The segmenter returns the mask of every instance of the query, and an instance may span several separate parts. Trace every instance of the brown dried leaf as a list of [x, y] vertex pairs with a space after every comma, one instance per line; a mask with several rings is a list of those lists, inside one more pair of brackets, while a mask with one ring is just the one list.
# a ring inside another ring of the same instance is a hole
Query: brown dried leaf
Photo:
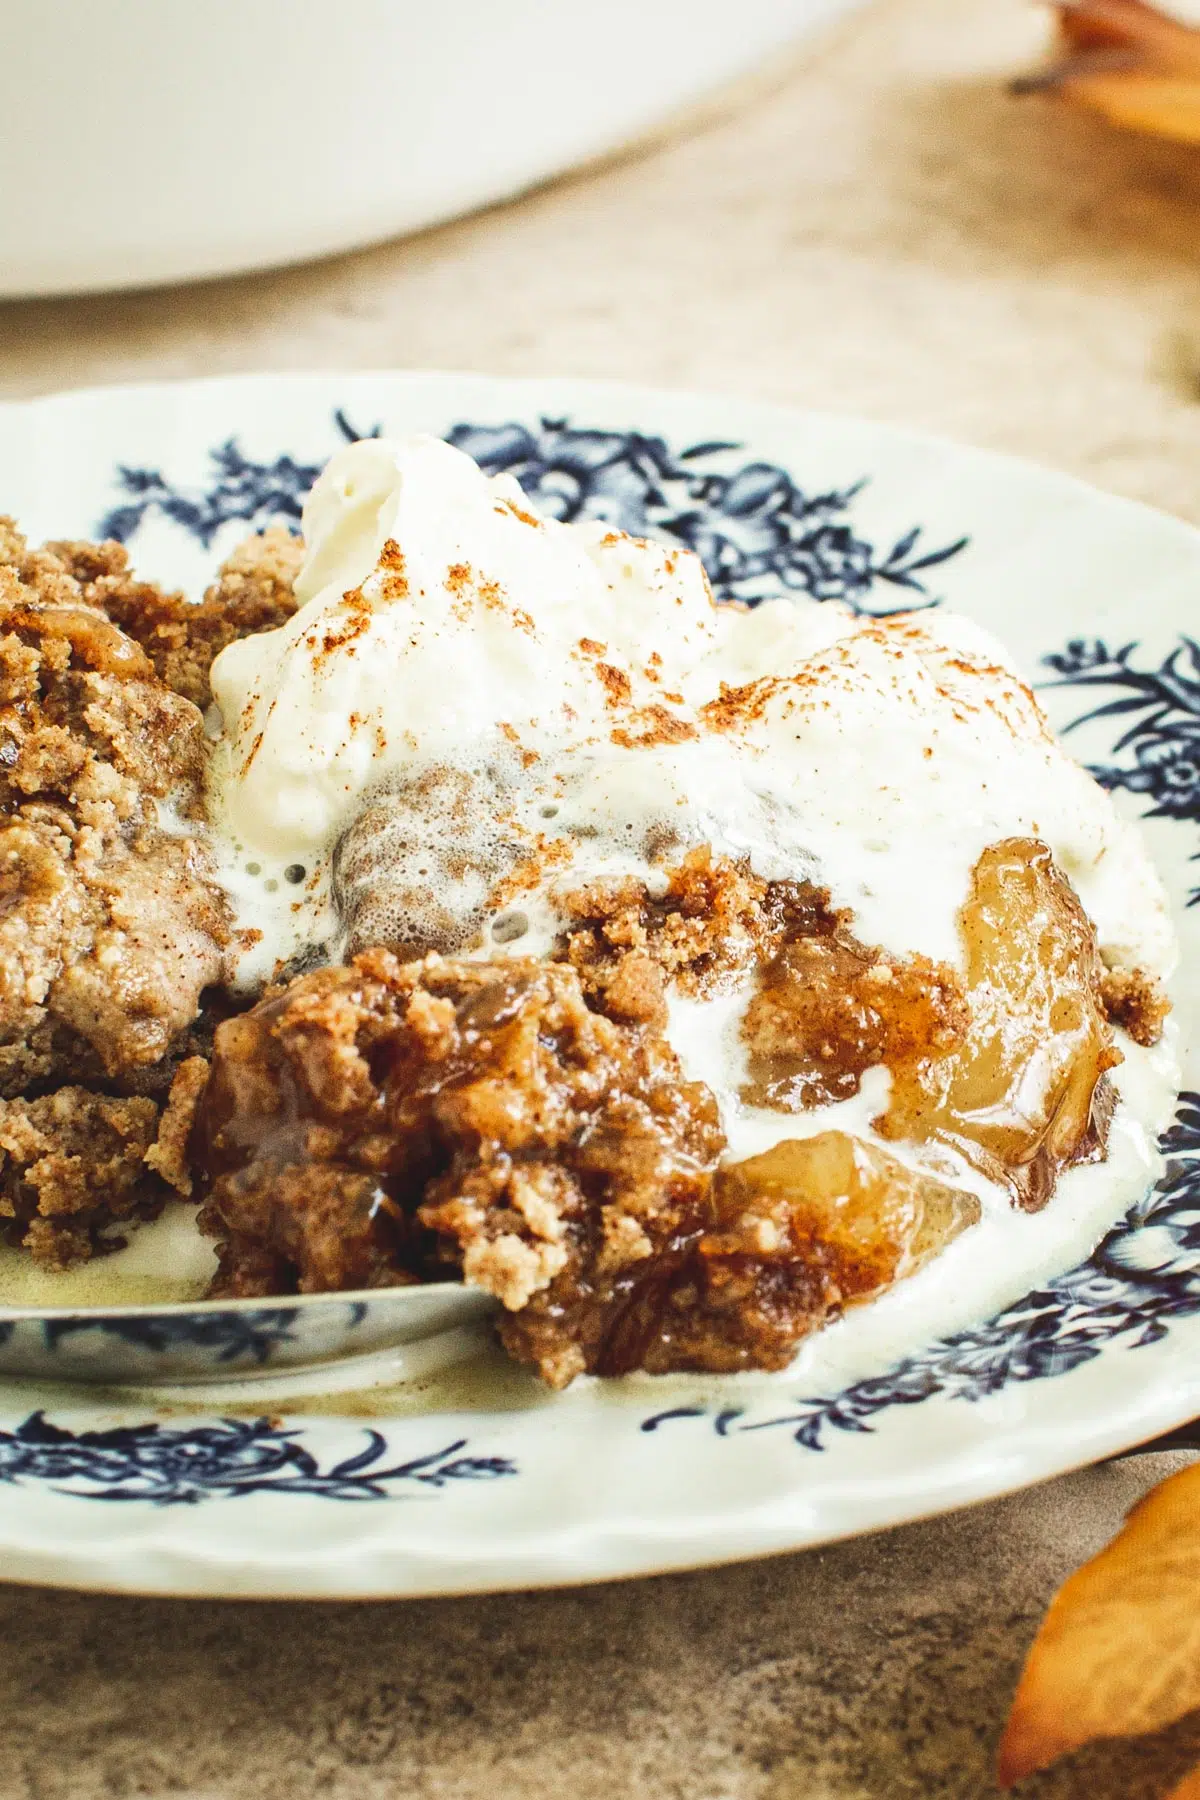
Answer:
[[1141, 0], [1060, 0], [1057, 8], [1065, 54], [1048, 69], [1017, 84], [1018, 91], [1049, 91], [1099, 112], [1113, 124], [1193, 143], [1200, 142], [1200, 32]]
[[1071, 3], [1058, 2], [1059, 26], [1066, 44], [1079, 52], [1121, 50], [1139, 58], [1143, 67], [1167, 73], [1200, 75], [1200, 32], [1142, 0], [1075, 0]]
[[[1027, 1659], [998, 1755], [998, 1780], [1005, 1787], [1094, 1739], [1154, 1732], [1200, 1706], [1200, 1467], [1198, 1463], [1161, 1483], [1131, 1511], [1118, 1538], [1068, 1580], [1053, 1601]], [[1192, 1776], [1175, 1798], [1200, 1796], [1200, 1777]]]
[[1066, 97], [1089, 107], [1117, 126], [1144, 131], [1185, 143], [1200, 143], [1200, 76], [1192, 81], [1134, 74], [1110, 74], [1071, 81], [1062, 88]]

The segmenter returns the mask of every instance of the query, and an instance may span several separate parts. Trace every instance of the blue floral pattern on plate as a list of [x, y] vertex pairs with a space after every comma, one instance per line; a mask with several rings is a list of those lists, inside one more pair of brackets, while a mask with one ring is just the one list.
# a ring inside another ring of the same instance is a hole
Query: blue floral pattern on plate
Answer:
[[[866, 478], [839, 489], [807, 493], [777, 464], [753, 460], [725, 470], [712, 465], [741, 448], [735, 443], [712, 441], [673, 451], [662, 437], [573, 426], [565, 419], [543, 419], [538, 426], [457, 423], [446, 432], [446, 440], [470, 454], [490, 474], [511, 473], [546, 515], [561, 519], [594, 518], [635, 534], [669, 539], [698, 553], [718, 599], [754, 602], [793, 591], [821, 601], [836, 599], [878, 615], [936, 602], [925, 584], [930, 573], [966, 548], [966, 537], [930, 549], [921, 545], [922, 527], [912, 526], [889, 548], [879, 550], [853, 527], [851, 514]], [[274, 520], [298, 521], [302, 502], [322, 466], [283, 452], [269, 462], [253, 460], [232, 436], [209, 453], [213, 473], [207, 487], [181, 489], [155, 468], [121, 465], [115, 478], [124, 498], [98, 522], [98, 535], [127, 543], [150, 515], [161, 514], [209, 549], [222, 527], [233, 520], [258, 529]], [[345, 443], [379, 434], [359, 432], [341, 408], [333, 415], [336, 432]]]
[[[1105, 788], [1135, 793], [1149, 800], [1145, 815], [1193, 822], [1200, 820], [1200, 644], [1185, 636], [1157, 668], [1141, 669], [1133, 661], [1139, 647], [1135, 640], [1112, 650], [1101, 640], [1076, 640], [1044, 660], [1061, 685], [1116, 689], [1118, 696], [1083, 713], [1066, 728], [1068, 732], [1102, 718], [1125, 719], [1125, 725], [1111, 752], [1119, 760], [1091, 766], [1090, 772]], [[1189, 895], [1189, 906], [1200, 901], [1199, 887]]]
[[[268, 1364], [277, 1345], [291, 1341], [299, 1310], [293, 1307], [266, 1307], [252, 1311], [199, 1313], [145, 1318], [123, 1317], [100, 1320], [83, 1317], [45, 1320], [43, 1330], [47, 1349], [54, 1350], [65, 1341], [98, 1329], [126, 1344], [154, 1354], [185, 1344], [200, 1347], [211, 1353], [215, 1365], [244, 1361], [261, 1366]], [[364, 1312], [361, 1302], [351, 1308], [352, 1314]]]
[[[322, 469], [323, 461], [308, 463], [284, 452], [269, 462], [256, 461], [244, 454], [233, 435], [208, 452], [212, 473], [207, 487], [191, 490], [176, 485], [155, 468], [121, 464], [116, 470], [116, 485], [125, 497], [102, 517], [97, 526], [97, 536], [127, 543], [151, 515], [160, 514], [209, 550], [222, 527], [235, 521], [257, 530], [272, 522], [300, 520], [303, 499]], [[354, 442], [379, 432], [359, 433], [341, 408], [334, 415], [334, 426], [342, 442]]]
[[390, 1464], [387, 1440], [376, 1429], [367, 1430], [363, 1447], [326, 1468], [304, 1444], [300, 1430], [262, 1418], [254, 1421], [223, 1419], [193, 1427], [171, 1427], [152, 1423], [77, 1433], [56, 1425], [37, 1410], [12, 1431], [0, 1431], [0, 1483], [42, 1482], [62, 1494], [102, 1501], [146, 1501], [158, 1506], [193, 1504], [216, 1498], [234, 1499], [261, 1493], [297, 1495], [344, 1501], [381, 1500], [398, 1493], [441, 1490], [454, 1483], [485, 1481], [515, 1475], [517, 1469], [509, 1458], [465, 1456], [466, 1440], [459, 1439], [432, 1453]]

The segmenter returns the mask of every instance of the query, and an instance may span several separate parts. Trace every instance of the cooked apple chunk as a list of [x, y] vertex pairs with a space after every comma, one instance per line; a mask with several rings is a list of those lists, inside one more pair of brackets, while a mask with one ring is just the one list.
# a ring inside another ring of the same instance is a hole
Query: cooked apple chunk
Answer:
[[827, 1131], [808, 1138], [785, 1140], [756, 1157], [720, 1168], [714, 1182], [714, 1202], [719, 1224], [702, 1239], [701, 1250], [706, 1259], [736, 1256], [783, 1264], [795, 1260], [821, 1272], [824, 1304], [835, 1309], [871, 1298], [923, 1266], [982, 1215], [977, 1197], [910, 1168], [878, 1146], [838, 1131]]
[[601, 1375], [692, 1370], [719, 1373], [787, 1367], [799, 1342], [850, 1306], [870, 1299], [923, 1266], [982, 1213], [977, 1198], [909, 1168], [883, 1148], [838, 1132], [783, 1142], [758, 1157], [717, 1168], [691, 1230], [677, 1230], [643, 1258], [612, 1269], [601, 1254], [572, 1275], [570, 1289], [560, 1280], [501, 1322], [501, 1336], [511, 1354], [536, 1364], [553, 1386], [582, 1366]]
[[890, 1106], [877, 1127], [887, 1138], [950, 1144], [985, 1173], [1008, 1184], [1018, 1205], [1031, 1212], [1045, 1206], [1061, 1168], [1102, 1157], [1114, 1098], [1104, 1072], [1120, 1061], [1104, 1011], [1102, 968], [1091, 923], [1044, 843], [1015, 837], [988, 848], [974, 868], [971, 893], [961, 915], [969, 1022], [965, 1038], [945, 1054], [890, 1062], [893, 1079]]

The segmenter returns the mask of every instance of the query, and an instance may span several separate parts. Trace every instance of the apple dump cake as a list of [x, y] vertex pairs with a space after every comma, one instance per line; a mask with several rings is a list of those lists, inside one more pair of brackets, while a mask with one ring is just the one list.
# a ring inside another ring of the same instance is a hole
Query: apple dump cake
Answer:
[[1055, 741], [1036, 702], [987, 633], [940, 609], [880, 619], [788, 600], [716, 608], [697, 558], [596, 524], [543, 522], [508, 477], [492, 479], [440, 440], [358, 442], [333, 458], [305, 504], [302, 540], [274, 530], [247, 542], [199, 603], [136, 580], [118, 546], [59, 543], [31, 552], [11, 527], [0, 540], [0, 1231], [54, 1269], [107, 1250], [178, 1195], [216, 1251], [213, 1297], [283, 1295], [464, 1279], [496, 1296], [503, 1345], [557, 1387], [579, 1374], [783, 1368], [805, 1335], [920, 1269], [986, 1220], [1052, 1207], [1071, 1169], [1104, 1161], [1114, 1129], [1141, 1129], [1121, 1082], [1162, 1036], [1173, 941], [1161, 888], [1135, 832]]

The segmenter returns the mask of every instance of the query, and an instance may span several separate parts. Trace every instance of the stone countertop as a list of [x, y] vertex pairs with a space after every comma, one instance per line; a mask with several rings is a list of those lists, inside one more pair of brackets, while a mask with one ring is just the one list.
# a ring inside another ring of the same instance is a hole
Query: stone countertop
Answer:
[[[467, 221], [400, 243], [274, 275], [143, 294], [0, 305], [0, 395], [19, 396], [70, 385], [267, 368], [434, 366], [617, 377], [750, 394], [907, 422], [1027, 455], [1200, 521], [1200, 156], [1110, 131], [1088, 117], [1005, 95], [1004, 77], [1037, 57], [1046, 25], [1022, 0], [883, 0], [648, 148]], [[92, 1800], [93, 1795], [239, 1800], [428, 1796], [443, 1800], [614, 1800], [973, 1800], [993, 1793], [989, 1762], [1026, 1645], [1057, 1582], [1115, 1531], [1125, 1507], [1170, 1464], [1162, 1457], [1102, 1467], [973, 1511], [806, 1555], [626, 1585], [511, 1597], [354, 1606], [177, 1603], [0, 1589], [0, 1800]], [[1182, 1727], [1153, 1748], [1102, 1745], [1022, 1790], [1061, 1800], [1153, 1800], [1200, 1750], [1200, 1727]]]
[[[994, 1746], [1025, 1650], [1049, 1595], [1078, 1559], [1100, 1547], [1145, 1485], [1179, 1460], [1160, 1456], [1090, 1471], [986, 1507], [821, 1551], [713, 1571], [547, 1593], [385, 1604], [263, 1604], [122, 1599], [0, 1588], [0, 1792], [6, 1800], [614, 1800], [982, 1800], [996, 1792], [989, 1776]], [[1200, 1725], [1180, 1728], [1153, 1746], [1099, 1745], [1021, 1789], [1033, 1800], [1156, 1800], [1200, 1753]]]

